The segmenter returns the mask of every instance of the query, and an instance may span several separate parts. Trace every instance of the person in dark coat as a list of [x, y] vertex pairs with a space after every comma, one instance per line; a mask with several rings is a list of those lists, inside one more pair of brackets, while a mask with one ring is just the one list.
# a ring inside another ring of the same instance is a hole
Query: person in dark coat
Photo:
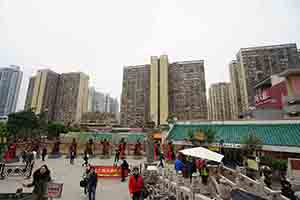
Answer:
[[34, 172], [33, 176], [33, 180], [32, 183], [28, 184], [23, 184], [24, 187], [34, 187], [32, 194], [32, 200], [45, 200], [48, 198], [46, 197], [45, 197], [47, 190], [47, 185], [51, 180], [50, 171], [47, 166], [48, 165], [44, 165], [42, 166]]
[[95, 168], [93, 167], [90, 168], [90, 173], [88, 177], [88, 192], [89, 200], [94, 200], [96, 199], [95, 195], [96, 197], [96, 191], [98, 180], [97, 173], [96, 175]]
[[45, 146], [42, 150], [42, 161], [45, 161], [45, 158], [47, 154], [47, 148]]
[[88, 166], [88, 155], [86, 150], [84, 153], [84, 158], [83, 156], [84, 164], [83, 162], [82, 166]]
[[70, 155], [70, 164], [73, 165], [74, 163], [74, 161], [76, 154], [74, 150], [71, 150]]
[[290, 182], [288, 180], [284, 179], [282, 180], [281, 181], [281, 186], [282, 186], [281, 190], [281, 194], [286, 197], [292, 200], [297, 200], [297, 199], [293, 190], [292, 191], [292, 186]]
[[124, 159], [121, 165], [121, 182], [124, 182], [125, 180], [125, 174], [127, 170], [127, 173], [129, 169], [129, 165], [128, 162]]
[[116, 149], [115, 157], [114, 162], [114, 166], [116, 166], [118, 164], [120, 155], [120, 150], [118, 149]]

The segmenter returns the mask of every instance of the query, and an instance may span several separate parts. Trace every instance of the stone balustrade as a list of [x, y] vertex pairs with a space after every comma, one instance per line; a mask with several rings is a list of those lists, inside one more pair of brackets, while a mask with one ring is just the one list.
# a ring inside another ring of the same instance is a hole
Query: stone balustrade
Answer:
[[181, 200], [209, 200], [213, 199], [218, 200], [229, 200], [231, 191], [235, 189], [246, 191], [269, 200], [288, 200], [287, 198], [281, 195], [281, 191], [276, 191], [269, 188], [265, 187], [263, 180], [254, 180], [241, 173], [241, 170], [235, 170], [222, 166], [221, 167], [222, 169], [215, 170], [210, 168], [210, 177], [208, 180], [208, 185], [203, 185], [201, 182], [201, 178], [197, 174], [193, 174], [191, 185], [190, 183], [190, 179], [184, 179], [181, 172], [177, 173], [172, 169], [166, 168], [161, 171], [161, 178], [160, 176], [161, 187], [160, 189], [176, 195], [176, 199]]

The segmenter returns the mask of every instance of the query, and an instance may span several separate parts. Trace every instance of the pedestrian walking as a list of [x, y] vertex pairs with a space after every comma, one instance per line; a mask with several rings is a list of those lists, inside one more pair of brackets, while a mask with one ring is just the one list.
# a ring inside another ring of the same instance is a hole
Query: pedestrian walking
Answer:
[[88, 194], [89, 200], [95, 200], [96, 198], [96, 191], [98, 180], [97, 174], [95, 173], [95, 169], [96, 168], [92, 167], [91, 166], [90, 171], [88, 178]]
[[178, 158], [176, 160], [174, 166], [175, 164], [175, 168], [176, 172], [180, 172], [179, 171], [183, 172], [184, 163], [182, 161], [180, 157], [182, 156], [178, 156]]
[[89, 164], [86, 168], [84, 173], [82, 177], [83, 178], [82, 182], [83, 180], [82, 184], [84, 188], [84, 194], [87, 194], [88, 190], [88, 180], [90, 173], [91, 167]]
[[132, 199], [133, 200], [142, 200], [144, 199], [144, 195], [143, 192], [144, 186], [142, 177], [139, 173], [139, 169], [138, 167], [134, 167], [133, 170], [133, 175], [130, 177], [129, 182], [129, 190], [130, 196]]
[[158, 167], [164, 168], [164, 156], [163, 152], [160, 152], [159, 159], [159, 163]]
[[72, 150], [70, 153], [70, 164], [73, 165], [74, 163], [75, 156], [75, 154], [76, 156], [75, 151]]
[[129, 169], [129, 165], [128, 162], [124, 159], [121, 165], [121, 182], [124, 182], [125, 181], [126, 171], [127, 173]]
[[118, 149], [116, 149], [115, 157], [114, 162], [114, 166], [118, 166], [117, 165], [119, 161], [120, 154], [120, 150]]
[[89, 160], [88, 155], [86, 150], [84, 153], [84, 158], [83, 156], [84, 164], [83, 162], [82, 166], [88, 166], [88, 158]]
[[42, 150], [42, 161], [45, 161], [45, 158], [47, 154], [47, 148], [45, 146]]
[[209, 174], [209, 171], [206, 165], [206, 163], [204, 163], [202, 168], [201, 169], [201, 173], [200, 173], [202, 181], [203, 184], [206, 185], [207, 185], [208, 178]]
[[26, 150], [23, 150], [21, 155], [22, 157], [22, 162], [25, 163], [26, 163], [27, 158], [27, 154]]
[[47, 190], [47, 185], [50, 180], [51, 180], [50, 171], [46, 165], [44, 165], [42, 166], [34, 172], [33, 176], [33, 180], [32, 183], [28, 184], [23, 184], [23, 187], [34, 187], [32, 194], [32, 200], [45, 200], [49, 198], [45, 197]]

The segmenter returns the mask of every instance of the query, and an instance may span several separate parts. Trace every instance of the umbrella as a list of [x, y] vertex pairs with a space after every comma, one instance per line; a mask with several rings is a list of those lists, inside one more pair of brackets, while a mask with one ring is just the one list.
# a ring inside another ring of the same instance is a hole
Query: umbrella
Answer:
[[184, 154], [189, 156], [196, 157], [208, 160], [219, 162], [223, 159], [224, 156], [218, 153], [214, 152], [202, 147], [194, 147], [196, 148], [192, 148], [181, 150], [180, 152]]

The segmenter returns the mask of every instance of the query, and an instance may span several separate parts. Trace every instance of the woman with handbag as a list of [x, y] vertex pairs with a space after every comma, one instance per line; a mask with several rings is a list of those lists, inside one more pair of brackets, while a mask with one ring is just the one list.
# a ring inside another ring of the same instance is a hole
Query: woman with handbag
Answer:
[[133, 200], [143, 200], [144, 198], [144, 185], [142, 176], [139, 173], [139, 169], [138, 167], [134, 167], [132, 171], [133, 175], [130, 177], [129, 182], [129, 190], [130, 196], [132, 199]]

